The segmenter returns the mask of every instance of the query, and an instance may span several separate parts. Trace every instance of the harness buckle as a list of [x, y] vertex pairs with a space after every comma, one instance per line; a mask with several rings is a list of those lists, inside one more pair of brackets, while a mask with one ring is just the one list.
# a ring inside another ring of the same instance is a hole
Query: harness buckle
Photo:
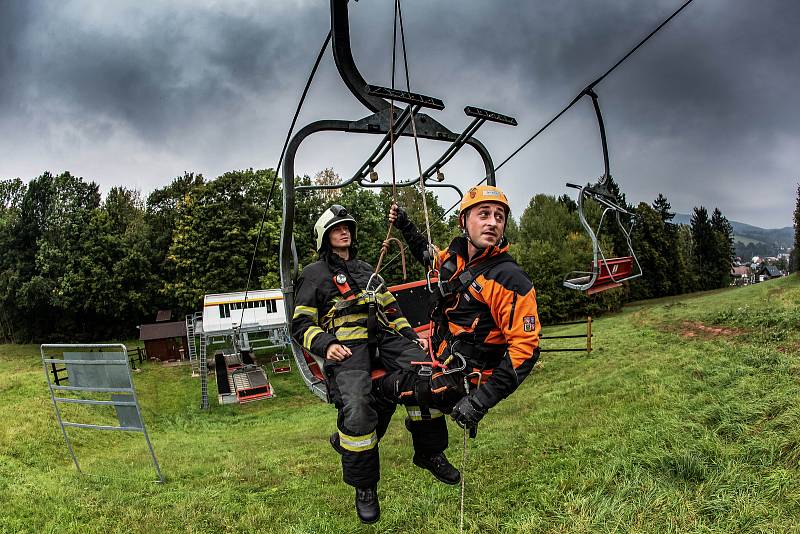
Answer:
[[418, 376], [425, 378], [427, 378], [431, 377], [433, 373], [432, 368], [432, 366], [428, 365], [420, 365], [420, 366], [417, 371]]

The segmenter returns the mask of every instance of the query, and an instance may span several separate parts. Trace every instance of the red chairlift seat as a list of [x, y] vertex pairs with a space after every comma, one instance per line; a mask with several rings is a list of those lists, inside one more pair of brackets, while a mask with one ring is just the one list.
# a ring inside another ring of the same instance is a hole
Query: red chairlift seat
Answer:
[[622, 286], [622, 282], [618, 281], [626, 279], [630, 277], [633, 271], [634, 260], [633, 256], [627, 256], [616, 258], [606, 259], [601, 259], [597, 261], [596, 267], [599, 272], [594, 284], [585, 291], [589, 295]]

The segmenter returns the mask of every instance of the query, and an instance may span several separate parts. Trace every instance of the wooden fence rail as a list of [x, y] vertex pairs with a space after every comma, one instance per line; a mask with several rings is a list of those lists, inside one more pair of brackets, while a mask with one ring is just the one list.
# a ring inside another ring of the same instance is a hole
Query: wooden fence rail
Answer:
[[585, 321], [577, 321], [567, 322], [544, 326], [543, 329], [557, 326], [586, 325], [586, 334], [568, 335], [540, 336], [540, 339], [586, 339], [585, 347], [574, 347], [554, 349], [540, 349], [540, 352], [586, 352], [587, 354], [592, 352], [592, 317], [589, 315]]

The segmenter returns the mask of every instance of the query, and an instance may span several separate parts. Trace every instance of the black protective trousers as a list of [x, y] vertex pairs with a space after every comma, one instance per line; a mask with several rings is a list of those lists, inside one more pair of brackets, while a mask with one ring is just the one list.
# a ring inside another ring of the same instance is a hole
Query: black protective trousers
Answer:
[[[416, 343], [395, 333], [380, 330], [377, 334], [378, 349], [374, 359], [370, 358], [368, 344], [364, 341], [347, 341], [342, 343], [352, 351], [352, 356], [340, 362], [325, 360], [324, 371], [328, 381], [331, 401], [338, 410], [337, 426], [339, 433], [339, 451], [342, 457], [343, 482], [355, 487], [364, 488], [376, 485], [380, 477], [379, 442], [385, 433], [399, 400], [381, 392], [382, 379], [397, 377], [407, 382], [411, 380], [411, 361], [425, 360], [427, 356]], [[411, 431], [415, 453], [431, 454], [444, 451], [447, 446], [447, 432], [445, 418], [440, 415], [429, 418], [410, 415], [419, 411], [415, 398], [409, 397], [400, 401], [410, 409], [406, 427]], [[372, 382], [370, 374], [374, 368], [386, 368], [387, 376]]]

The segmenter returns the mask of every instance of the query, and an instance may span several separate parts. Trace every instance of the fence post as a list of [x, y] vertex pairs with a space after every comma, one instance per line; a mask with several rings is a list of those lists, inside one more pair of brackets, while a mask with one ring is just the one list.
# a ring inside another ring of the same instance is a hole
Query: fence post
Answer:
[[56, 369], [56, 365], [55, 363], [51, 363], [52, 371], [53, 377], [54, 375], [54, 380], [56, 385], [59, 386], [60, 384], [58, 373]]
[[592, 351], [592, 317], [587, 315], [587, 354], [590, 354]]

